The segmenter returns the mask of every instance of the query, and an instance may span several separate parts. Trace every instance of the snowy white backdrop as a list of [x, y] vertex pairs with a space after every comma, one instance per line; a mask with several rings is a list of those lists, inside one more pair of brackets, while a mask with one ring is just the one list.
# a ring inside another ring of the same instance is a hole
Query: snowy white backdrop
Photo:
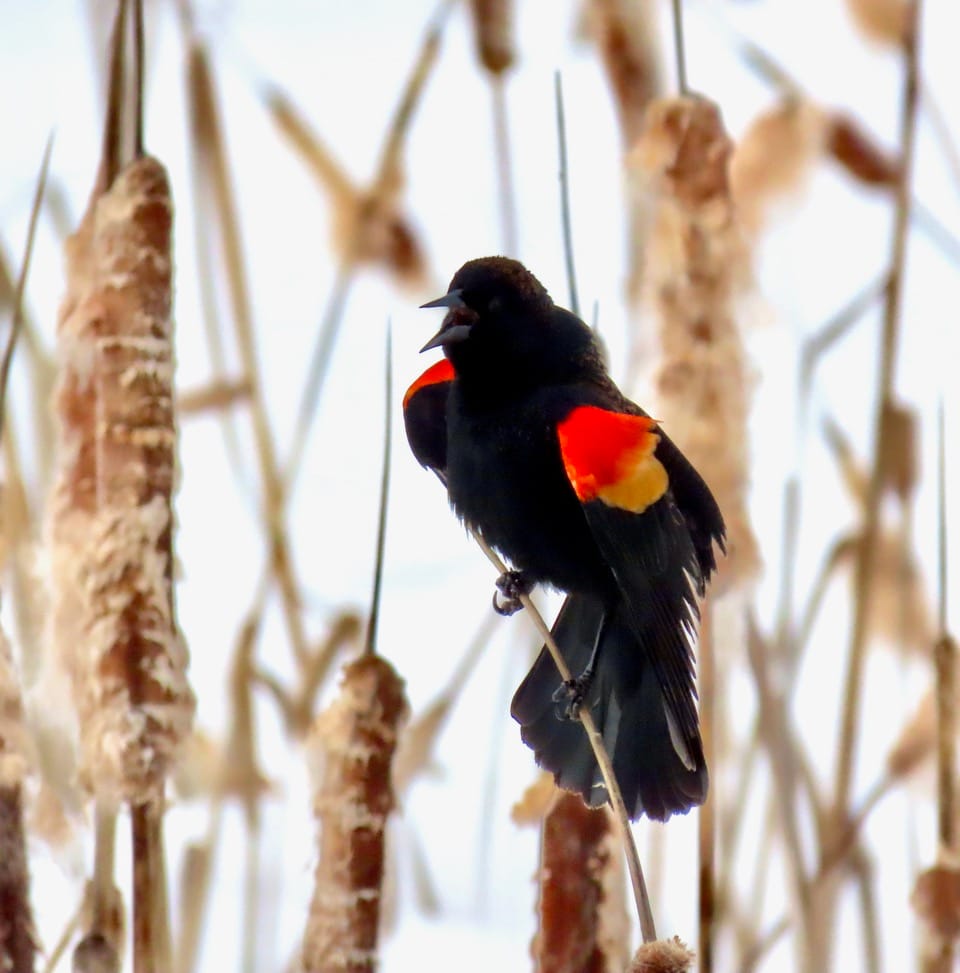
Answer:
[[[429, 1], [326, 3], [211, 0], [197, 5], [198, 23], [214, 54], [273, 432], [285, 452], [316, 331], [334, 278], [327, 203], [302, 165], [277, 136], [256, 94], [264, 79], [290, 94], [349, 172], [361, 182], [373, 172], [385, 128], [436, 5]], [[397, 390], [426, 365], [416, 352], [437, 321], [416, 305], [439, 293], [464, 259], [501, 250], [488, 85], [475, 64], [467, 20], [458, 9], [445, 30], [441, 57], [412, 127], [407, 158], [407, 206], [426, 244], [434, 286], [421, 293], [400, 292], [378, 271], [363, 271], [353, 289], [289, 518], [313, 634], [339, 605], [365, 606], [371, 582], [381, 447], [383, 344], [387, 319], [392, 322]], [[438, 743], [436, 774], [414, 784], [395, 828], [397, 915], [384, 943], [383, 970], [525, 968], [533, 921], [537, 835], [511, 825], [507, 811], [533, 776], [532, 761], [506, 711], [533, 642], [525, 618], [500, 623]], [[797, 205], [788, 205], [760, 249], [747, 340], [757, 373], [751, 449], [756, 458], [751, 511], [768, 567], [778, 563], [782, 482], [798, 464], [815, 466], [805, 497], [797, 586], [808, 584], [831, 533], [856, 516], [815, 429], [823, 415], [839, 420], [867, 456], [879, 313], [870, 314], [817, 372], [811, 437], [801, 450], [795, 439], [794, 388], [798, 343], [883, 269], [889, 252], [890, 206], [828, 166], [819, 166]], [[562, 70], [566, 100], [576, 265], [582, 307], [596, 305], [616, 375], [626, 361], [624, 192], [615, 114], [594, 52], [575, 40], [576, 4], [530, 0], [517, 4], [520, 63], [508, 86], [521, 259], [565, 302], [552, 74]], [[0, 233], [9, 254], [21, 251], [42, 144], [55, 131], [52, 174], [76, 219], [85, 205], [99, 153], [100, 97], [87, 7], [79, 2], [0, 0]], [[380, 648], [404, 675], [415, 713], [445, 685], [489, 607], [493, 572], [450, 515], [438, 484], [411, 460], [396, 417]], [[735, 137], [773, 96], [737, 56], [715, 20], [718, 15], [772, 52], [821, 102], [850, 108], [885, 146], [895, 145], [900, 78], [897, 58], [859, 37], [841, 3], [715, 2], [687, 4], [687, 54], [691, 86], [717, 100]], [[264, 557], [251, 450], [246, 486], [232, 477], [216, 417], [184, 420], [178, 502], [179, 617], [192, 653], [191, 680], [200, 691], [197, 723], [216, 736], [226, 726], [226, 670], [242, 610], [252, 598]], [[911, 235], [903, 344], [896, 386], [924, 417], [923, 470], [915, 538], [932, 585], [936, 537], [933, 414], [940, 396], [946, 407], [950, 482], [957, 484], [958, 264], [917, 231]], [[264, 803], [259, 969], [280, 969], [295, 951], [309, 900], [315, 846], [303, 752], [287, 742], [272, 703], [257, 704], [263, 764], [277, 789]], [[181, 388], [200, 387], [209, 375], [195, 272], [182, 44], [171, 5], [155, 4], [149, 53], [146, 146], [169, 166], [177, 212], [177, 347]], [[907, 898], [916, 865], [933, 860], [933, 802], [897, 794], [871, 817], [867, 840], [884, 851], [880, 889], [886, 970], [908, 969], [913, 949]], [[929, 675], [883, 654], [871, 655], [856, 789], [866, 787]], [[243, 862], [240, 813], [227, 814], [201, 968], [237, 968]], [[810, 653], [796, 693], [795, 717], [824, 777], [831, 773], [843, 654]], [[80, 836], [64, 849], [33, 845], [35, 903], [41, 937], [49, 947], [76, 901], [90, 848]], [[955, 133], [960, 132], [959, 8], [947, 0], [929, 0], [923, 30], [923, 70]], [[670, 821], [665, 884], [655, 903], [661, 932], [695, 940], [696, 820]], [[960, 194], [927, 121], [921, 120], [915, 183], [917, 197], [960, 237]], [[29, 307], [51, 344], [63, 279], [57, 235], [45, 220], [28, 291]], [[290, 652], [274, 605], [258, 653], [267, 669], [290, 676]], [[204, 805], [185, 802], [167, 818], [173, 852], [207, 827]], [[428, 916], [412, 894], [418, 844], [438, 896], [437, 913]], [[731, 679], [729, 709], [746, 723], [754, 707], [753, 688], [742, 670]], [[830, 594], [823, 631], [849, 624], [847, 590], [841, 583]], [[765, 574], [755, 596], [761, 620], [771, 620], [777, 572]], [[841, 955], [859, 956], [853, 909], [841, 921]], [[774, 880], [765, 913], [774, 919], [789, 901], [784, 882]], [[784, 969], [793, 955], [785, 939], [768, 968]], [[668, 5], [663, 5], [664, 58], [669, 76]], [[14, 394], [24, 395], [24, 377], [14, 371]], [[956, 605], [960, 571], [954, 568], [950, 591]]]

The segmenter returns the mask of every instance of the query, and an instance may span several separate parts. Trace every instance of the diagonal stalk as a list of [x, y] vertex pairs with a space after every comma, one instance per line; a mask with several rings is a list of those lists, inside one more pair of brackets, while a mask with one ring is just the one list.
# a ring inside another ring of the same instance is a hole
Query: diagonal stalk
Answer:
[[[627, 811], [614, 774], [612, 764], [600, 734], [588, 709], [582, 706], [579, 711], [579, 718], [587, 734], [603, 778], [626, 858], [643, 939], [645, 943], [654, 942], [657, 937], [651, 905]], [[572, 674], [552, 636], [549, 628], [529, 596], [524, 594], [519, 599], [543, 639], [564, 682], [571, 682]], [[493, 549], [477, 534], [473, 531], [474, 538], [484, 553], [500, 574], [506, 573], [507, 567]]]

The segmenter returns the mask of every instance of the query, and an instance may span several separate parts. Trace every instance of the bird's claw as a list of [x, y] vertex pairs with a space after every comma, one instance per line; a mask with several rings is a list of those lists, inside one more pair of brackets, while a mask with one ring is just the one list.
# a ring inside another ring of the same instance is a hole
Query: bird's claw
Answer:
[[492, 602], [494, 610], [502, 616], [511, 616], [524, 607], [520, 598], [529, 594], [533, 587], [533, 583], [520, 571], [505, 571], [497, 580]]
[[579, 712], [589, 685], [589, 680], [579, 677], [562, 682], [553, 694], [552, 699], [555, 705], [556, 715], [559, 720], [579, 720]]

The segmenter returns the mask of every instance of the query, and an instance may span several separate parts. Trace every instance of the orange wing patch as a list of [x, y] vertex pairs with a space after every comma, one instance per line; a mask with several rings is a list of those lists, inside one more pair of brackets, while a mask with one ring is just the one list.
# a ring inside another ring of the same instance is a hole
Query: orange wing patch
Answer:
[[612, 506], [640, 513], [663, 496], [669, 485], [668, 473], [653, 453], [659, 440], [655, 421], [646, 417], [619, 413], [592, 406], [579, 406], [557, 426], [561, 453], [567, 475], [579, 499], [583, 502], [598, 499]]
[[456, 376], [452, 365], [445, 357], [427, 368], [410, 386], [404, 396], [402, 406], [404, 410], [414, 395], [423, 388], [433, 385], [452, 381]]

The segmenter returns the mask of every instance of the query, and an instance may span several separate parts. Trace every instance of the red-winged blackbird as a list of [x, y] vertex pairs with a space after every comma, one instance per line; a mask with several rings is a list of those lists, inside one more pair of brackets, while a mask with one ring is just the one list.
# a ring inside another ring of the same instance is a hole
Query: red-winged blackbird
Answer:
[[723, 518], [706, 484], [653, 419], [623, 396], [608, 375], [592, 331], [575, 315], [555, 305], [539, 281], [515, 260], [493, 256], [468, 262], [454, 276], [446, 296], [423, 306], [449, 309], [439, 332], [421, 350], [442, 347], [447, 360], [434, 364], [407, 390], [403, 407], [408, 438], [416, 459], [441, 475], [456, 515], [506, 557], [517, 570], [497, 583], [510, 599], [539, 581], [568, 592], [552, 632], [576, 680], [565, 686], [545, 648], [514, 696], [511, 711], [540, 765], [553, 772], [559, 786], [580, 793], [591, 806], [605, 802], [606, 793], [584, 729], [574, 717], [579, 705], [588, 707], [604, 739], [630, 815], [663, 819], [703, 802], [709, 785], [696, 712], [692, 644], [699, 616], [698, 599], [716, 565], [714, 544], [724, 548]]

